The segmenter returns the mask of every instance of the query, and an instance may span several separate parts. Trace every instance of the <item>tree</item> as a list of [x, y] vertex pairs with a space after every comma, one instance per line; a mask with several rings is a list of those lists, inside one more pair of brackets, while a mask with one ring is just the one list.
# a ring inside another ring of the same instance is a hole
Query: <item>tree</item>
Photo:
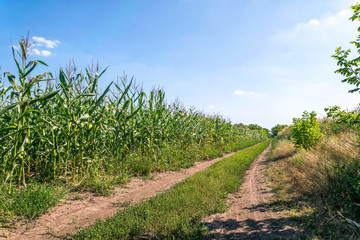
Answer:
[[272, 128], [271, 129], [271, 135], [272, 137], [276, 137], [280, 131], [281, 131], [286, 127], [288, 126], [286, 125], [276, 124], [278, 125], [276, 125]]
[[[341, 67], [334, 72], [338, 73], [346, 77], [341, 81], [347, 83], [351, 85], [355, 85], [354, 89], [349, 90], [350, 93], [359, 92], [360, 90], [360, 69], [359, 65], [360, 61], [360, 56], [353, 59], [349, 59], [349, 55], [352, 51], [349, 49], [344, 51], [340, 46], [335, 50], [335, 54], [331, 56], [337, 60], [337, 65]], [[354, 13], [350, 18], [351, 22], [356, 20], [360, 21], [360, 4], [358, 3], [351, 7]], [[359, 34], [356, 40], [349, 42], [356, 47], [358, 53], [360, 54], [360, 26], [358, 29]]]
[[265, 134], [268, 136], [270, 136], [270, 130], [262, 127], [256, 124], [250, 124], [246, 126], [249, 128], [249, 129], [264, 133]]
[[[337, 60], [337, 65], [341, 67], [334, 72], [338, 73], [345, 77], [342, 81], [352, 85], [356, 87], [348, 91], [351, 93], [358, 92], [360, 93], [360, 55], [350, 60], [351, 49], [343, 50], [340, 46], [335, 50], [335, 54], [331, 56]], [[359, 129], [360, 119], [359, 109], [352, 111], [346, 111], [342, 110], [337, 106], [333, 106], [325, 109], [328, 118], [333, 118], [337, 123], [357, 129]], [[357, 20], [360, 21], [360, 4], [356, 2], [355, 6], [350, 6], [354, 13], [349, 20], [353, 21]], [[356, 40], [349, 43], [354, 45], [357, 50], [358, 54], [360, 54], [360, 26], [357, 30], [359, 34]]]

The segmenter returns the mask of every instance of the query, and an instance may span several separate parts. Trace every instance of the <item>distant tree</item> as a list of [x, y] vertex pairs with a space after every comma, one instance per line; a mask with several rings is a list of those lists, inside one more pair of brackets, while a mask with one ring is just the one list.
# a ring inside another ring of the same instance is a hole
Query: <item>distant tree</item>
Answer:
[[238, 123], [233, 125], [236, 127], [241, 128], [247, 127], [246, 126], [246, 125], [242, 123]]
[[289, 125], [284, 125], [279, 124], [275, 125], [272, 129], [271, 127], [271, 135], [272, 137], [276, 137], [278, 133], [286, 127]]
[[248, 128], [252, 130], [254, 130], [265, 133], [267, 136], [270, 136], [270, 130], [262, 127], [256, 124], [250, 124], [246, 126], [248, 127]]
[[256, 124], [251, 124], [247, 125], [248, 128], [252, 130], [260, 130], [264, 129], [260, 126]]

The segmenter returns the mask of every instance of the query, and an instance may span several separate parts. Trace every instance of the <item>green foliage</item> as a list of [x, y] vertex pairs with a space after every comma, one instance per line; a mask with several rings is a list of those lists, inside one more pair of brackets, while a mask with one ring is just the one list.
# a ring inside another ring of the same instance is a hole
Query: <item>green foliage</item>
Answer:
[[355, 129], [359, 130], [360, 122], [360, 118], [359, 109], [356, 109], [352, 111], [347, 111], [343, 110], [338, 106], [331, 106], [333, 107], [326, 108], [324, 109], [327, 114], [327, 117], [330, 118], [338, 124], [342, 125], [340, 126], [345, 126], [351, 129]]
[[270, 136], [270, 130], [266, 128], [261, 127], [260, 125], [254, 124], [250, 124], [246, 126], [250, 129], [264, 134], [268, 137]]
[[320, 128], [316, 118], [316, 113], [314, 112], [309, 113], [306, 111], [302, 114], [302, 118], [294, 118], [293, 120], [293, 124], [291, 127], [291, 134], [296, 146], [301, 147], [305, 149], [308, 149], [313, 145], [318, 142], [321, 137]]
[[[341, 67], [334, 73], [338, 73], [346, 77], [341, 81], [347, 83], [351, 85], [355, 85], [355, 88], [349, 91], [350, 93], [359, 92], [360, 90], [360, 69], [359, 65], [360, 61], [360, 56], [353, 59], [349, 59], [349, 54], [350, 56], [351, 50], [343, 50], [340, 46], [335, 50], [335, 54], [332, 57], [337, 60], [337, 65]], [[351, 21], [360, 20], [360, 5], [358, 3], [351, 7], [354, 13], [350, 19]], [[359, 34], [356, 40], [349, 42], [356, 47], [358, 53], [360, 53], [360, 36]], [[360, 26], [357, 31], [360, 33]]]
[[276, 126], [275, 124], [275, 126], [271, 128], [271, 135], [272, 137], [276, 137], [280, 131], [284, 129], [284, 128], [288, 126], [286, 125], [277, 124]]
[[[99, 81], [106, 69], [102, 71], [98, 65], [85, 69], [85, 74], [78, 73], [75, 66], [71, 63], [64, 70], [60, 69], [55, 80], [49, 72], [33, 76], [39, 64], [47, 66], [43, 61], [28, 59], [31, 44], [28, 38], [22, 38], [19, 43], [20, 49], [18, 58], [13, 48], [13, 57], [18, 70], [18, 77], [6, 72], [8, 84], [0, 83], [0, 183], [9, 186], [20, 185], [24, 186], [32, 179], [42, 182], [53, 180], [81, 182], [90, 176], [94, 179], [107, 174], [122, 175], [123, 171], [135, 174], [147, 174], [152, 170], [191, 165], [194, 160], [188, 160], [180, 164], [172, 160], [167, 164], [164, 159], [158, 158], [170, 146], [177, 146], [173, 151], [184, 152], [190, 149], [199, 149], [203, 151], [213, 148], [220, 152], [239, 142], [251, 140], [259, 140], [265, 138], [264, 133], [250, 130], [245, 127], [236, 127], [221, 116], [208, 116], [192, 109], [186, 109], [178, 102], [167, 104], [164, 90], [154, 89], [148, 93], [134, 85], [132, 79], [121, 78], [117, 83], [112, 82], [100, 93], [99, 88]], [[108, 187], [97, 183], [95, 188], [103, 192], [108, 192]], [[134, 162], [127, 162], [134, 156]]]
[[207, 169], [192, 176], [180, 183], [170, 190], [162, 194], [155, 196], [148, 201], [142, 202], [134, 206], [126, 208], [105, 221], [99, 221], [93, 226], [87, 229], [81, 231], [71, 239], [138, 239], [142, 238], [151, 239], [202, 239], [202, 234], [207, 231], [201, 221], [202, 217], [215, 212], [223, 212], [226, 208], [225, 200], [228, 193], [238, 189], [245, 171], [256, 157], [268, 146], [269, 142], [267, 141], [237, 153], [216, 163]]
[[50, 208], [56, 205], [63, 197], [66, 192], [63, 188], [52, 185], [44, 184], [34, 184], [29, 185], [28, 187], [24, 188], [8, 193], [7, 189], [4, 186], [0, 191], [0, 222], [5, 222], [13, 220], [15, 216], [24, 217], [31, 219], [38, 217], [45, 213]]

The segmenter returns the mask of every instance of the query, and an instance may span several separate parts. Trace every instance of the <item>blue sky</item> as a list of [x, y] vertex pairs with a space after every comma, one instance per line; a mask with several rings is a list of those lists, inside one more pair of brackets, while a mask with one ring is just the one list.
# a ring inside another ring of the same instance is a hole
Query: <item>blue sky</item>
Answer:
[[304, 110], [316, 111], [320, 116], [324, 115], [323, 108], [333, 104], [352, 110], [359, 102], [359, 95], [347, 93], [351, 86], [340, 82], [341, 77], [334, 74], [336, 63], [331, 57], [336, 47], [340, 46], [349, 47], [348, 43], [357, 37], [356, 30], [360, 23], [347, 20], [351, 15], [350, 6], [357, 1], [347, 0], [256, 0], [166, 0], [70, 1], [66, 0], [24, 1], [0, 0], [0, 27], [1, 31], [0, 46], [0, 65], [3, 71], [16, 72], [11, 56], [11, 42], [15, 45], [20, 37], [30, 31], [30, 36], [34, 43], [32, 57], [43, 60], [49, 65], [49, 70], [55, 72], [73, 58], [80, 69], [89, 64], [92, 60], [99, 61], [102, 66], [110, 66], [100, 82], [103, 87], [125, 73], [132, 76], [148, 90], [155, 86], [160, 86], [165, 89], [168, 101], [172, 101], [178, 98], [187, 107], [193, 106], [207, 113], [219, 113], [228, 118], [234, 123], [254, 123], [270, 128], [276, 124], [290, 124], [293, 117], [300, 117]]

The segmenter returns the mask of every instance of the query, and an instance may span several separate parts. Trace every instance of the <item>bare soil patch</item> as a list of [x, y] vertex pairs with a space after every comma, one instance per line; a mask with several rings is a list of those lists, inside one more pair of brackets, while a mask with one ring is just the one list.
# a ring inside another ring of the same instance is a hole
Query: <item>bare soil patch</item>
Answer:
[[290, 226], [288, 219], [282, 217], [272, 210], [269, 204], [272, 196], [271, 188], [267, 185], [264, 173], [267, 164], [265, 155], [269, 151], [270, 145], [252, 164], [249, 171], [248, 169], [246, 176], [239, 192], [230, 195], [228, 201], [231, 206], [226, 212], [216, 214], [209, 216], [204, 219], [205, 224], [209, 229], [208, 239], [287, 239], [296, 238], [300, 231]]
[[69, 200], [57, 206], [48, 213], [42, 216], [35, 221], [29, 222], [22, 221], [16, 224], [16, 229], [0, 229], [0, 239], [3, 237], [7, 239], [27, 239], [31, 240], [46, 239], [58, 239], [62, 235], [71, 234], [75, 233], [78, 227], [87, 227], [95, 223], [96, 219], [103, 219], [110, 217], [123, 208], [123, 205], [129, 202], [135, 203], [154, 196], [169, 189], [175, 184], [180, 182], [194, 174], [205, 169], [221, 159], [228, 157], [235, 153], [231, 153], [209, 161], [197, 162], [193, 167], [176, 172], [169, 171], [160, 173], [155, 173], [150, 181], [139, 178], [135, 178], [128, 184], [124, 187], [119, 187], [115, 189], [115, 193], [108, 197], [98, 196], [91, 193], [81, 193], [78, 197], [82, 200]]

